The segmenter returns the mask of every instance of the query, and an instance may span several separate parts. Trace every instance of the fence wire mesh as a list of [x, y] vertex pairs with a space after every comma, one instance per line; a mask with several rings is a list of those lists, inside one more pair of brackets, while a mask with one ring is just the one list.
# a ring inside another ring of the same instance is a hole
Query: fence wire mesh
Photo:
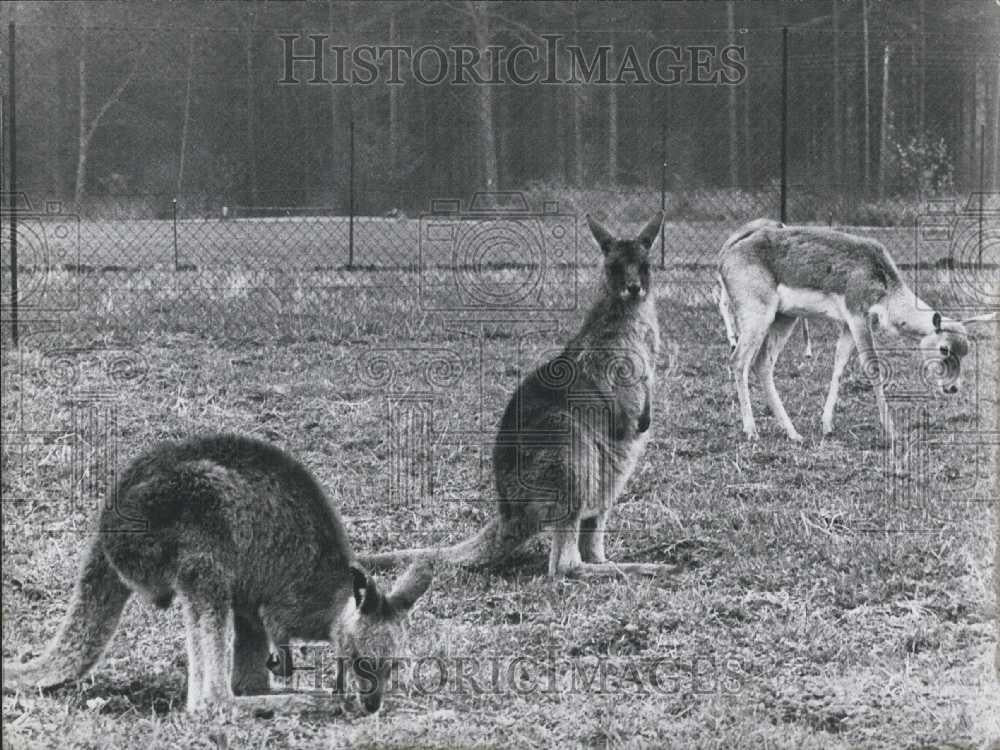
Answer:
[[[593, 266], [598, 259], [581, 218], [589, 212], [621, 232], [633, 231], [659, 209], [667, 214], [660, 257], [665, 290], [681, 307], [711, 304], [715, 255], [725, 236], [745, 220], [783, 213], [788, 221], [864, 227], [904, 265], [945, 261], [951, 245], [920, 249], [915, 230], [929, 198], [951, 206], [955, 217], [975, 215], [964, 195], [999, 187], [1000, 55], [990, 34], [900, 32], [885, 24], [867, 34], [845, 17], [842, 30], [755, 28], [669, 29], [657, 8], [643, 5], [629, 27], [580, 21], [574, 8], [559, 8], [559, 17], [520, 21], [477, 3], [421, 7], [379, 6], [367, 13], [349, 2], [297, 7], [296, 11], [227, 6], [216, 9], [215, 27], [146, 26], [102, 19], [96, 10], [78, 24], [52, 23], [44, 8], [22, 8], [16, 28], [16, 75], [5, 91], [5, 121], [16, 95], [16, 143], [5, 128], [4, 183], [15, 157], [20, 319], [55, 318], [81, 329], [247, 330], [329, 319], [368, 294], [392, 294], [415, 309], [435, 309], [441, 295], [486, 294], [537, 282], [539, 266], [557, 287], [566, 269]], [[10, 208], [4, 201], [4, 326], [10, 323]], [[407, 47], [410, 61], [395, 68], [380, 47]], [[484, 229], [513, 221], [524, 225], [502, 242]], [[987, 231], [996, 226], [995, 201], [987, 200]], [[511, 68], [510, 53], [518, 44], [528, 51]], [[10, 49], [4, 49], [4, 81], [9, 81]]]

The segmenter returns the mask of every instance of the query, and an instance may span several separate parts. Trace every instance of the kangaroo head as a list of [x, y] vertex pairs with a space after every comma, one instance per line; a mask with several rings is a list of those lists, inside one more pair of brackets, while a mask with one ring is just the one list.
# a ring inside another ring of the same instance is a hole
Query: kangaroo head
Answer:
[[416, 601], [429, 587], [433, 575], [430, 564], [425, 561], [418, 561], [410, 566], [398, 580], [389, 595], [383, 595], [370, 575], [356, 563], [351, 566], [355, 607], [344, 623], [341, 632], [337, 634], [342, 655], [348, 660], [358, 684], [361, 701], [366, 711], [370, 713], [377, 711], [381, 705], [383, 694], [391, 676], [394, 664], [399, 659], [405, 637], [404, 627], [406, 615]]
[[587, 214], [588, 225], [604, 256], [604, 283], [609, 294], [627, 303], [642, 301], [651, 291], [650, 256], [649, 252], [659, 233], [664, 214], [658, 213], [640, 232], [635, 239], [616, 239], [599, 223]]

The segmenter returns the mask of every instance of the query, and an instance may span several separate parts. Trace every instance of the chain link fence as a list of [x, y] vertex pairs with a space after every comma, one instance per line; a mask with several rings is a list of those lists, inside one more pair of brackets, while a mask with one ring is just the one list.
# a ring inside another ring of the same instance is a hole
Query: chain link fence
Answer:
[[[53, 319], [82, 330], [189, 330], [251, 332], [329, 321], [370, 294], [394, 295], [415, 309], [436, 309], [441, 294], [486, 294], [538, 283], [539, 268], [557, 289], [565, 276], [598, 261], [582, 217], [589, 212], [620, 232], [634, 231], [658, 209], [667, 215], [659, 257], [664, 291], [680, 308], [711, 304], [715, 255], [724, 238], [740, 223], [761, 216], [852, 227], [883, 241], [901, 265], [946, 262], [950, 245], [920, 251], [915, 230], [929, 197], [948, 204], [959, 218], [976, 209], [963, 195], [997, 189], [1000, 57], [990, 35], [834, 32], [807, 28], [677, 30], [636, 17], [633, 28], [575, 28], [569, 18], [558, 35], [490, 16], [477, 4], [467, 4], [465, 17], [441, 19], [432, 11], [333, 18], [336, 6], [318, 6], [291, 31], [236, 10], [220, 28], [162, 28], [19, 23], [5, 50], [3, 282], [5, 336], [11, 330], [14, 275], [20, 320]], [[996, 226], [995, 201], [978, 210], [988, 233]], [[408, 48], [397, 71], [380, 47]], [[16, 105], [16, 136], [11, 134], [12, 104]]]

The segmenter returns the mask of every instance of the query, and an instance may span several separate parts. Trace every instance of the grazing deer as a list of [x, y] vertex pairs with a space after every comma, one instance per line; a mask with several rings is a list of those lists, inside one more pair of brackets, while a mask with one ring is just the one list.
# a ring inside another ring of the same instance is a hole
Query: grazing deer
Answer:
[[718, 265], [719, 307], [733, 351], [731, 355], [744, 432], [749, 439], [758, 437], [749, 397], [749, 373], [752, 367], [761, 383], [770, 410], [792, 441], [803, 440], [788, 417], [775, 387], [773, 376], [775, 362], [799, 318], [825, 317], [841, 323], [831, 383], [822, 414], [823, 435], [831, 433], [841, 377], [852, 352], [856, 346], [865, 372], [872, 379], [880, 420], [891, 443], [894, 434], [871, 330], [879, 326], [891, 335], [917, 339], [924, 358], [933, 364], [941, 392], [955, 394], [961, 386], [961, 360], [968, 352], [968, 334], [964, 323], [993, 319], [993, 315], [978, 316], [961, 321], [948, 319], [930, 308], [908, 287], [886, 249], [878, 242], [839, 231], [816, 227], [788, 226], [762, 218], [745, 225], [731, 235], [722, 246]]
[[[412, 566], [387, 596], [357, 563], [336, 509], [305, 467], [276, 447], [242, 436], [218, 435], [159, 445], [133, 461], [119, 480], [114, 499], [103, 506], [97, 529], [87, 548], [69, 608], [55, 637], [42, 655], [27, 663], [3, 663], [3, 688], [50, 687], [81, 678], [97, 665], [133, 592], [164, 609], [179, 595], [186, 623], [188, 659], [187, 711], [226, 705], [253, 710], [334, 707], [329, 697], [298, 693], [269, 695], [269, 674], [281, 661], [289, 671], [288, 639], [336, 642], [361, 683], [362, 704], [369, 712], [379, 709], [406, 613], [431, 582], [428, 565]], [[286, 653], [284, 661], [272, 656], [272, 646]], [[336, 681], [342, 691], [346, 674], [342, 669]]]
[[589, 227], [604, 257], [602, 292], [579, 330], [559, 355], [528, 374], [515, 390], [502, 417], [493, 452], [495, 482], [499, 499], [498, 516], [476, 535], [453, 546], [408, 549], [361, 557], [362, 561], [376, 569], [423, 558], [473, 565], [496, 565], [506, 562], [534, 535], [545, 528], [552, 531], [548, 575], [600, 577], [630, 574], [655, 576], [677, 568], [656, 563], [612, 563], [605, 558], [604, 537], [608, 516], [643, 452], [650, 435], [655, 364], [660, 341], [649, 253], [662, 224], [662, 213], [650, 221], [634, 239], [616, 239], [602, 226], [588, 216]]

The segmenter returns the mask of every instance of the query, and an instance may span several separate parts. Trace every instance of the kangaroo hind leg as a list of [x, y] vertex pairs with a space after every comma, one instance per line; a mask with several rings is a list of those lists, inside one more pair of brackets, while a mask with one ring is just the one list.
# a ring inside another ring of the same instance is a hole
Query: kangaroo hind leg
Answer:
[[231, 588], [228, 578], [209, 555], [198, 555], [184, 561], [179, 571], [177, 588], [182, 597], [187, 631], [188, 664], [188, 684], [187, 711], [195, 711], [233, 701], [233, 659], [235, 636], [235, 627]]
[[234, 695], [246, 695], [266, 693], [270, 687], [269, 675], [270, 671], [268, 667], [271, 656], [269, 639], [261, 618], [254, 613], [237, 612], [235, 616], [235, 639], [233, 661], [232, 686]]
[[583, 566], [579, 546], [579, 519], [568, 519], [559, 522], [557, 527], [553, 529], [548, 572], [550, 577], [565, 576], [573, 573]]
[[583, 519], [580, 526], [579, 543], [581, 557], [584, 562], [597, 563], [605, 563], [606, 559], [604, 541], [608, 512], [606, 511], [591, 517]]

